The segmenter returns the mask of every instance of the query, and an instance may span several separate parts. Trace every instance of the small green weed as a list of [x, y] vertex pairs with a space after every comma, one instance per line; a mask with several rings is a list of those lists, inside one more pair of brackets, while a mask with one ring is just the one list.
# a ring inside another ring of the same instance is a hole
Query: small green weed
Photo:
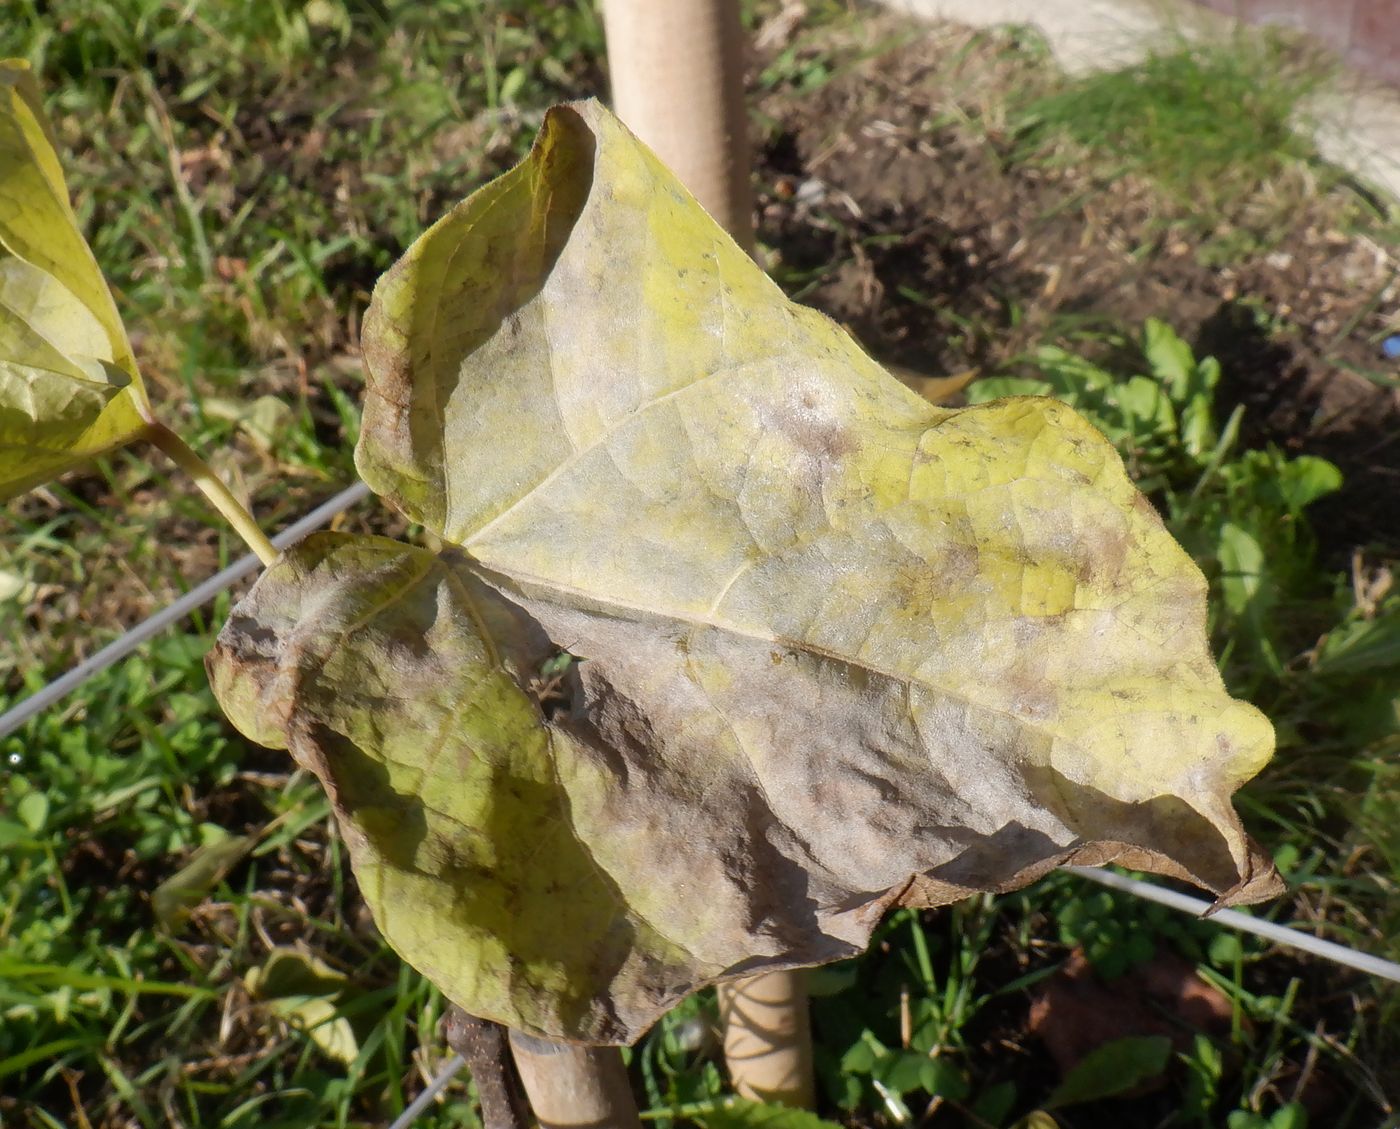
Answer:
[[[300, 776], [256, 770], [241, 742], [231, 741], [202, 674], [207, 635], [170, 636], [86, 685], [83, 698], [45, 714], [0, 745], [0, 989], [0, 1118], [19, 1126], [93, 1125], [344, 1125], [367, 1116], [383, 1119], [405, 1104], [405, 1084], [437, 1065], [420, 1047], [442, 1009], [440, 998], [357, 922], [357, 899], [336, 843], [325, 839], [327, 804], [319, 790]], [[469, 1106], [460, 1101], [423, 1124], [474, 1125]], [[325, 972], [319, 985], [287, 973], [304, 964]], [[221, 863], [200, 875], [199, 860], [220, 859]]]
[[1109, 890], [1086, 891], [1079, 882], [1049, 883], [1053, 892], [1048, 911], [1064, 944], [1080, 948], [1099, 974], [1106, 979], [1115, 979], [1150, 961], [1164, 944], [1185, 955], [1201, 959], [1215, 929], [1196, 923], [1165, 907], [1141, 903], [1138, 899], [1122, 897]]
[[1305, 1108], [1299, 1102], [1290, 1102], [1275, 1111], [1268, 1117], [1253, 1111], [1242, 1110], [1231, 1113], [1226, 1122], [1227, 1129], [1307, 1129], [1308, 1119]]

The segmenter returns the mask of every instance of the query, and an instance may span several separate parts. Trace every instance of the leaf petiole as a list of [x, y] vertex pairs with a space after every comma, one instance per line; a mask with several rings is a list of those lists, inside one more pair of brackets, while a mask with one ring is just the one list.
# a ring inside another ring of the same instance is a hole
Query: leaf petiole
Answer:
[[191, 476], [209, 501], [228, 522], [265, 566], [269, 566], [278, 558], [279, 552], [259, 527], [252, 516], [237, 499], [204, 459], [189, 446], [180, 436], [158, 421], [149, 420], [143, 436], [162, 451]]

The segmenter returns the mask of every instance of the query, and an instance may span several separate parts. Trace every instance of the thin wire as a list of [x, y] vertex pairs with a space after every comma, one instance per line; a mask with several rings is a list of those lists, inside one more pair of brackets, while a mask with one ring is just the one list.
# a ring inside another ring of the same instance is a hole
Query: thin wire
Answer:
[[[249, 553], [148, 618], [43, 688], [0, 715], [0, 739], [8, 736], [29, 720], [71, 692], [88, 679], [115, 664], [167, 627], [213, 599], [224, 590], [262, 567], [256, 555]], [[281, 550], [368, 496], [369, 490], [362, 482], [343, 490], [271, 539], [274, 546]]]
[[407, 1129], [419, 1115], [425, 1111], [438, 1095], [466, 1065], [465, 1060], [459, 1053], [451, 1058], [430, 1083], [404, 1110], [387, 1129]]
[[[1250, 933], [1327, 960], [1396, 982], [1400, 982], [1400, 964], [1368, 954], [1359, 952], [1337, 943], [1325, 940], [1291, 927], [1260, 919], [1229, 909], [1221, 909], [1212, 914], [1210, 920], [1239, 931]], [[1212, 908], [1209, 902], [1111, 871], [1078, 866], [1065, 866], [1065, 870], [1105, 886], [1123, 891], [1183, 912], [1201, 916]]]
[[[115, 664], [161, 631], [261, 567], [257, 557], [250, 553], [204, 582], [0, 716], [0, 738], [5, 737], [95, 675]], [[1400, 982], [1400, 964], [1337, 944], [1288, 927], [1226, 909], [1211, 914], [1212, 921], [1395, 982]], [[1072, 866], [1062, 868], [1089, 880], [1200, 917], [1212, 909], [1209, 902], [1119, 874], [1095, 868]], [[271, 539], [275, 547], [283, 549], [368, 496], [370, 490], [361, 482], [346, 488]], [[420, 1112], [462, 1066], [461, 1060], [456, 1058], [390, 1129], [404, 1129], [410, 1110]]]

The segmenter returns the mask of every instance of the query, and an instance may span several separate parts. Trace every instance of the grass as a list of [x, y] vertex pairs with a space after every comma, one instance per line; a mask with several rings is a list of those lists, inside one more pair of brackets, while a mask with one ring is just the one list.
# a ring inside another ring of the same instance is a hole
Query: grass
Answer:
[[1138, 64], [1069, 81], [1028, 105], [1021, 127], [1031, 141], [1059, 130], [1098, 154], [1115, 158], [1156, 178], [1172, 192], [1196, 201], [1203, 185], [1214, 191], [1202, 210], [1216, 210], [1272, 180], [1293, 165], [1314, 159], [1312, 145], [1295, 129], [1301, 108], [1331, 77], [1317, 53], [1278, 33], [1241, 32], [1227, 40], [1190, 45], [1182, 41], [1155, 51]]
[[[1201, 263], [1227, 268], [1277, 249], [1298, 226], [1299, 216], [1327, 200], [1320, 222], [1350, 230], [1385, 228], [1390, 243], [1397, 214], [1392, 200], [1321, 158], [1312, 139], [1316, 100], [1334, 86], [1340, 74], [1335, 58], [1309, 39], [1279, 29], [1238, 29], [1226, 38], [1171, 39], [1136, 64], [1117, 69], [1031, 86], [1009, 100], [1010, 161], [1061, 169], [1087, 165], [1100, 184], [1129, 175], [1146, 180], [1157, 198], [1156, 215], [1142, 227], [1143, 247], [1184, 240]], [[1360, 370], [1383, 382], [1389, 378], [1369, 368]]]
[[1121, 169], [1148, 177], [1208, 231], [1225, 218], [1264, 230], [1281, 222], [1277, 214], [1295, 206], [1297, 194], [1317, 194], [1320, 180], [1336, 180], [1340, 174], [1322, 164], [1300, 125], [1310, 99], [1330, 83], [1335, 68], [1321, 51], [1296, 38], [1275, 32], [1240, 31], [1228, 39], [1195, 43], [1180, 41], [1155, 51], [1135, 65], [1065, 81], [1023, 105], [1014, 123], [1025, 155], [1047, 152], [1066, 139], [1098, 161], [1115, 161]]
[[[0, 29], [0, 52], [30, 57], [43, 81], [82, 221], [134, 336], [142, 372], [167, 421], [229, 476], [267, 526], [274, 529], [353, 478], [350, 454], [359, 376], [356, 322], [374, 280], [433, 217], [521, 155], [541, 106], [600, 87], [601, 24], [591, 5], [457, 2], [428, 9], [409, 3], [219, 4], [193, 8], [144, 0], [66, 4], [58, 15], [47, 5], [21, 0]], [[158, 456], [107, 460], [99, 487], [86, 475], [77, 491], [61, 487], [31, 494], [13, 513], [18, 537], [61, 536], [76, 556], [101, 570], [87, 579], [130, 613], [153, 610], [235, 548], [222, 532], [206, 531], [203, 505]], [[76, 623], [96, 609], [72, 599], [71, 573], [32, 553], [22, 576], [49, 595], [48, 610]], [[26, 640], [15, 657], [27, 668], [68, 665], [104, 634], [101, 626], [79, 638]], [[114, 522], [94, 508], [82, 491], [124, 498], [123, 518]], [[170, 556], [158, 549], [171, 543], [191, 549]]]
[[[591, 5], [349, 3], [180, 6], [132, 0], [126, 3], [20, 4], [0, 29], [0, 53], [29, 56], [44, 82], [80, 215], [135, 338], [142, 369], [164, 415], [233, 482], [272, 529], [351, 480], [359, 382], [355, 321], [375, 278], [433, 217], [520, 155], [540, 107], [596, 86], [601, 27]], [[366, 921], [318, 792], [277, 757], [260, 757], [229, 733], [205, 686], [201, 659], [227, 601], [182, 636], [160, 642], [6, 742], [0, 985], [6, 1015], [0, 1049], [0, 1121], [25, 1125], [330, 1125], [387, 1121], [445, 1057], [433, 1034], [441, 998], [386, 950]], [[0, 619], [12, 644], [0, 660], [8, 704], [243, 550], [210, 525], [201, 501], [157, 455], [123, 454], [19, 501], [5, 517], [7, 598]], [[152, 895], [201, 853], [243, 835], [257, 845], [204, 889], [191, 916], [166, 928], [153, 918]], [[344, 979], [315, 1009], [289, 1004], [253, 975], [290, 947], [322, 961]], [[422, 1124], [473, 1124], [467, 1093], [461, 1090]]]
[[[350, 1123], [353, 1115], [386, 1118], [405, 1104], [404, 1087], [436, 1066], [442, 1055], [428, 1038], [420, 1049], [416, 1031], [430, 1032], [442, 1007], [438, 994], [398, 963], [366, 925], [317, 788], [276, 758], [257, 758], [229, 738], [203, 680], [202, 658], [209, 636], [194, 633], [166, 638], [87, 686], [82, 702], [43, 716], [24, 737], [3, 741], [7, 766], [3, 908], [0, 912], [0, 990], [6, 1022], [0, 1053], [5, 1115], [34, 1125], [102, 1124], [254, 1126]], [[229, 874], [180, 891], [195, 904], [184, 920], [152, 920], [165, 883], [193, 885], [180, 864], [228, 840], [232, 830], [249, 836], [246, 858]], [[294, 979], [254, 976], [290, 953], [321, 962], [328, 973], [311, 989]], [[345, 1027], [338, 1054], [327, 1058], [324, 1039], [301, 1028], [313, 1021]], [[323, 1013], [307, 1007], [304, 992], [325, 1001]]]
[[[0, 53], [28, 55], [41, 70], [85, 225], [137, 338], [141, 364], [166, 417], [226, 473], [271, 529], [349, 480], [359, 393], [354, 324], [376, 275], [445, 206], [515, 159], [549, 101], [600, 89], [601, 26], [589, 4], [352, 2], [174, 5], [149, 0], [21, 2], [0, 31]], [[366, 919], [321, 795], [283, 756], [250, 747], [224, 724], [205, 684], [201, 657], [228, 608], [227, 599], [0, 743], [0, 1122], [22, 1126], [382, 1126], [446, 1057], [434, 1031], [443, 1001], [383, 946]], [[813, 973], [814, 1019], [824, 1115], [856, 1125], [1022, 1126], [1132, 1124], [1284, 1129], [1312, 1102], [1328, 1126], [1365, 1126], [1394, 1114], [1395, 992], [1060, 874], [1014, 896], [976, 898], [937, 913], [898, 912], [883, 923], [867, 957]], [[1397, 679], [1400, 675], [1400, 603], [1385, 554], [1359, 554], [1349, 574], [1319, 555], [1308, 509], [1329, 505], [1330, 469], [1275, 448], [1246, 449], [1216, 368], [1162, 325], [1119, 324], [1088, 309], [1038, 320], [1008, 297], [1004, 324], [962, 313], [956, 330], [976, 340], [1015, 340], [972, 395], [1031, 390], [1069, 398], [1105, 430], [1212, 582], [1213, 635], [1229, 683], [1276, 719], [1281, 754], [1240, 805], [1289, 878], [1295, 895], [1261, 911], [1377, 953], [1400, 957]], [[1006, 160], [1034, 167], [1075, 145], [1075, 159], [1159, 183], [1164, 215], [1186, 198], [1227, 229], [1256, 199], [1318, 183], [1314, 158], [1283, 129], [1303, 92], [1281, 46], [1154, 59], [1141, 70], [1058, 87], [1023, 116], [1006, 78], [1020, 48], [1012, 44], [991, 85], [971, 84], [943, 123], [1011, 141]], [[16, 700], [238, 552], [162, 461], [123, 454], [17, 502], [3, 519], [1, 705]], [[1156, 1044], [1119, 1047], [1128, 1058], [1079, 1076], [1081, 1100], [1044, 1112], [1068, 1084], [1028, 1027], [1027, 1004], [1077, 952], [1114, 995], [1128, 995], [1165, 952], [1217, 989], [1229, 1012], [1213, 1037], [1186, 1034], [1154, 1070]], [[699, 994], [665, 1019], [628, 1056], [638, 1090], [658, 1125], [775, 1123], [725, 1104], [709, 995]], [[811, 98], [906, 32], [861, 40], [861, 25], [836, 5], [767, 60], [756, 81], [771, 99]], [[475, 1125], [470, 1089], [458, 1083], [419, 1125]], [[1135, 1073], [1159, 1087], [1131, 1098], [1101, 1096]], [[794, 288], [814, 285], [831, 263], [779, 276]]]

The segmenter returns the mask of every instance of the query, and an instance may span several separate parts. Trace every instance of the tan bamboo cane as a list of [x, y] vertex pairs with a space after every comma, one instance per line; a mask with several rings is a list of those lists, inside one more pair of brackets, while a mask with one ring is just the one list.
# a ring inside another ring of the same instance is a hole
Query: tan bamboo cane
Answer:
[[747, 250], [753, 249], [752, 202], [743, 84], [743, 38], [737, 0], [605, 0], [603, 9], [613, 108], [622, 121], [666, 163], [708, 212]]
[[510, 1040], [511, 1051], [528, 1100], [541, 1129], [640, 1129], [641, 1123], [620, 1053], [612, 1047], [587, 1047], [548, 1041], [511, 1031]]
[[[667, 164], [705, 208], [748, 252], [754, 250], [753, 212], [743, 84], [743, 35], [737, 0], [604, 0], [604, 20], [614, 109], [623, 122]], [[743, 1096], [810, 1108], [815, 1104], [805, 977], [798, 971], [763, 974], [720, 988], [726, 1059], [735, 1090]]]

